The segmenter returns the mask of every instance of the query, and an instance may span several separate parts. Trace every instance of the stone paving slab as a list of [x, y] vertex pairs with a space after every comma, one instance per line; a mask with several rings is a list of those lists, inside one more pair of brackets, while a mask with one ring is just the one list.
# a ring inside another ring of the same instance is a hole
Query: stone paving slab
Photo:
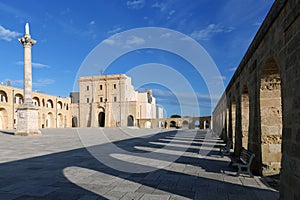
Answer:
[[[222, 158], [218, 151], [219, 140], [213, 137], [203, 130], [178, 130], [142, 129], [120, 129], [86, 128], [84, 129], [42, 129], [42, 136], [23, 137], [0, 133], [0, 199], [41, 199], [46, 200], [55, 199], [74, 199], [78, 200], [93, 199], [198, 199], [278, 199], [280, 195], [257, 176], [253, 178], [243, 175], [235, 177], [236, 169], [228, 167], [230, 160], [226, 155]], [[134, 173], [135, 169], [143, 173]], [[100, 160], [95, 159], [101, 154]]]

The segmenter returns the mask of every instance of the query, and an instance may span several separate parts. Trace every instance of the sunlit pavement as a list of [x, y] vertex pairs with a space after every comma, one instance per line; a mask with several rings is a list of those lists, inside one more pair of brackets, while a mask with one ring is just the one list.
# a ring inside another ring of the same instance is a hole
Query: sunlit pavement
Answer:
[[279, 193], [271, 188], [258, 176], [252, 178], [246, 175], [235, 177], [236, 169], [228, 167], [230, 160], [226, 155], [222, 159], [219, 153], [220, 140], [203, 130], [182, 130], [136, 129], [116, 129], [86, 128], [84, 129], [42, 129], [42, 136], [29, 137], [13, 136], [9, 131], [0, 133], [0, 199], [86, 199], [90, 200], [97, 199], [279, 199]]

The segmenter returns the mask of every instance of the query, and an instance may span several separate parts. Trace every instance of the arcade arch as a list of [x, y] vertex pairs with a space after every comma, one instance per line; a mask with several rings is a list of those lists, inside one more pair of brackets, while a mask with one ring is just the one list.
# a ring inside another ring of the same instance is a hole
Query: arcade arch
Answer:
[[262, 175], [268, 175], [276, 173], [280, 170], [281, 152], [282, 128], [282, 113], [281, 90], [281, 81], [279, 69], [274, 59], [269, 57], [263, 69], [260, 80], [260, 93], [259, 97], [260, 107], [260, 129], [261, 149], [261, 155]]

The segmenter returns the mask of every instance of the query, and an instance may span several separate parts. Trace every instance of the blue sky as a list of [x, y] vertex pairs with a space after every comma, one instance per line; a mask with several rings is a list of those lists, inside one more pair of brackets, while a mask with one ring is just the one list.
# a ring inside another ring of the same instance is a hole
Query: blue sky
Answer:
[[[0, 5], [0, 82], [10, 81], [13, 86], [22, 88], [23, 70], [22, 66], [23, 54], [23, 49], [17, 38], [23, 36], [25, 23], [30, 22], [30, 32], [33, 39], [37, 40], [37, 44], [32, 48], [33, 60], [33, 90], [41, 91], [48, 94], [60, 96], [68, 96], [73, 89], [77, 74], [86, 58], [93, 49], [103, 41], [109, 42], [111, 36], [122, 33], [124, 31], [145, 27], [159, 27], [177, 31], [194, 39], [205, 49], [216, 65], [220, 73], [217, 78], [223, 81], [225, 88], [273, 3], [273, 0], [197, 0], [113, 0], [109, 1], [97, 0], [87, 0], [83, 1], [75, 0], [49, 0], [39, 1], [35, 0], [19, 1], [1, 0]], [[121, 56], [108, 66], [97, 66], [93, 72], [100, 74], [102, 70], [104, 74], [123, 73], [130, 75], [130, 70], [138, 66], [149, 63], [157, 63], [169, 66], [188, 80], [200, 105], [191, 104], [189, 92], [175, 91], [157, 82], [141, 85], [135, 85], [136, 76], [132, 78], [135, 87], [140, 90], [147, 88], [152, 88], [158, 104], [166, 110], [167, 115], [177, 114], [193, 116], [199, 114], [195, 111], [195, 107], [200, 107], [200, 115], [210, 115], [213, 105], [212, 98], [217, 98], [219, 94], [209, 94], [209, 88], [205, 79], [195, 71], [189, 62], [173, 53], [157, 49], [146, 48], [136, 50]], [[144, 39], [133, 36], [130, 44], [139, 45]], [[180, 98], [185, 99], [181, 104], [186, 104], [189, 108], [183, 112], [178, 103]], [[173, 78], [172, 74], [164, 74], [163, 77]], [[179, 80], [173, 79], [174, 85], [180, 84]], [[99, 55], [100, 60], [106, 55]]]

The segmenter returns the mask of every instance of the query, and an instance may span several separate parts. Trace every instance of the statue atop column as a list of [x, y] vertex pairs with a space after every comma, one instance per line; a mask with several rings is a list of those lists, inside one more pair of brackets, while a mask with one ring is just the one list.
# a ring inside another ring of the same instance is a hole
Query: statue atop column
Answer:
[[31, 38], [29, 30], [29, 25], [30, 24], [26, 23], [25, 28], [25, 33], [23, 37], [18, 39], [23, 46], [24, 48], [24, 103], [17, 108], [17, 130], [14, 135], [28, 136], [29, 135], [40, 135], [41, 133], [38, 129], [38, 108], [33, 104], [32, 99], [32, 74], [31, 49], [34, 44], [36, 44], [36, 41], [32, 39]]

